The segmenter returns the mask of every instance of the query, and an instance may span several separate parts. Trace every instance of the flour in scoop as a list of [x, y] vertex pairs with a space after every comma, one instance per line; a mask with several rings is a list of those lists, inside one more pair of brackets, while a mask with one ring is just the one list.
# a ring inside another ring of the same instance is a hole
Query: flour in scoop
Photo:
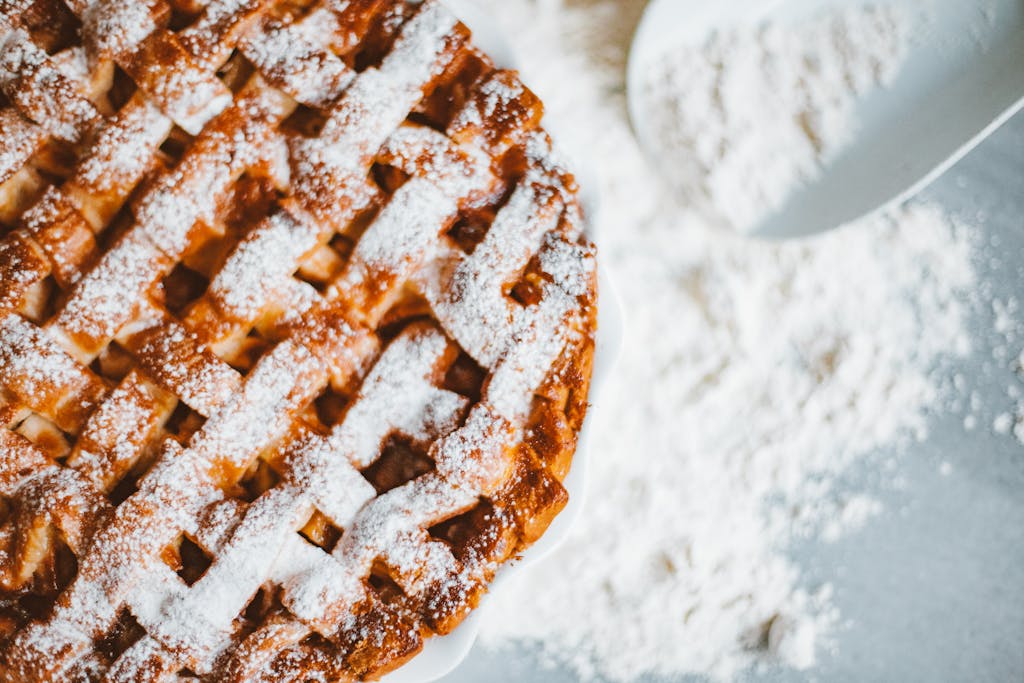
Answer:
[[782, 207], [794, 189], [819, 177], [821, 166], [843, 150], [856, 130], [855, 106], [859, 98], [888, 83], [898, 74], [908, 51], [913, 16], [902, 7], [850, 4], [792, 24], [772, 23], [724, 28], [698, 44], [679, 44], [649, 65], [644, 101], [645, 114], [660, 148], [664, 172], [676, 189], [679, 200], [702, 210], [726, 226], [743, 232], [755, 227], [761, 219]]

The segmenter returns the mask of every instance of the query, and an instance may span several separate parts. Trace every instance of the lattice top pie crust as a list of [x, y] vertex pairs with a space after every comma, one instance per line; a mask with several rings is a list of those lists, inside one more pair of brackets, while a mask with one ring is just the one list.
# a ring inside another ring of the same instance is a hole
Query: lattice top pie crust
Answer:
[[0, 680], [346, 680], [378, 677], [416, 654], [426, 636], [450, 632], [476, 604], [497, 569], [538, 537], [566, 502], [565, 477], [586, 409], [596, 317], [594, 249], [583, 237], [575, 184], [541, 127], [542, 105], [512, 72], [499, 70], [471, 44], [468, 31], [440, 3], [387, 0], [0, 0]]

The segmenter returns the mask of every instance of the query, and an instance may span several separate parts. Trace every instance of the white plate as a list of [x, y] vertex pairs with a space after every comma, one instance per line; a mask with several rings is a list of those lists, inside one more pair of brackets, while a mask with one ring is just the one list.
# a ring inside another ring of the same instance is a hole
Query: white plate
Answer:
[[[599, 305], [598, 328], [590, 393], [591, 405], [580, 433], [577, 448], [570, 471], [563, 483], [569, 494], [569, 501], [541, 538], [523, 553], [521, 559], [502, 568], [490, 587], [491, 594], [498, 590], [508, 577], [551, 554], [563, 543], [581, 512], [584, 502], [591, 426], [599, 409], [598, 400], [600, 390], [616, 361], [621, 347], [623, 328], [621, 307], [606, 272], [599, 259], [598, 268]], [[481, 625], [482, 613], [488, 602], [486, 596], [481, 605], [472, 613], [449, 635], [427, 639], [421, 652], [404, 666], [381, 679], [382, 683], [426, 683], [437, 680], [457, 667], [466, 657], [477, 638]], [[517, 61], [511, 46], [489, 16], [468, 0], [444, 0], [454, 13], [473, 31], [475, 44], [482, 49], [502, 68], [515, 68]], [[586, 215], [588, 236], [595, 241], [594, 229], [598, 200], [596, 185], [585, 173], [579, 174], [581, 189], [580, 194]], [[580, 158], [571, 153], [569, 158]]]

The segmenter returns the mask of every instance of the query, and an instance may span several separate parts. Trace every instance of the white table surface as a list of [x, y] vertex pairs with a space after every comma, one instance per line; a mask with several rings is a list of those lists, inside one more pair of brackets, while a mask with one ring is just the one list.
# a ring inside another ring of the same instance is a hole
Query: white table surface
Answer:
[[[838, 631], [836, 652], [819, 652], [819, 665], [808, 673], [767, 668], [747, 673], [743, 680], [765, 682], [816, 681], [985, 682], [1024, 681], [1024, 447], [1011, 436], [994, 435], [984, 422], [973, 432], [965, 431], [962, 414], [938, 414], [933, 417], [930, 438], [901, 457], [895, 476], [904, 477], [908, 486], [897, 490], [880, 483], [881, 474], [868, 465], [851, 474], [850, 485], [873, 493], [886, 504], [886, 512], [860, 531], [835, 543], [809, 542], [792, 550], [793, 557], [805, 568], [810, 587], [829, 581], [836, 587], [835, 601], [846, 624]], [[980, 227], [990, 244], [979, 260], [979, 272], [994, 285], [993, 294], [1005, 299], [1013, 294], [1024, 301], [1024, 115], [1018, 115], [922, 194]], [[543, 670], [529, 650], [499, 656], [477, 646], [462, 666], [444, 679], [444, 683], [508, 682], [567, 683], [578, 680], [570, 670]], [[968, 391], [976, 389], [993, 412], [1008, 406], [1005, 389], [1014, 379], [1012, 371], [991, 362], [995, 337], [991, 312], [976, 315], [977, 353], [958, 368], [968, 379]], [[939, 474], [942, 461], [953, 466], [950, 476]], [[700, 681], [702, 677], [682, 676], [676, 681]], [[644, 683], [669, 683], [668, 679], [644, 679]]]

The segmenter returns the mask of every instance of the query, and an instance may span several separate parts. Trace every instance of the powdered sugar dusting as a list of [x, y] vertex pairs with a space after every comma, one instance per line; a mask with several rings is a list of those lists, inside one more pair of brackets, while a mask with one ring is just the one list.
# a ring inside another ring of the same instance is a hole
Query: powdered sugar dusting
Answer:
[[153, 377], [187, 405], [202, 415], [208, 417], [216, 414], [240, 388], [242, 381], [238, 373], [203, 346], [197, 335], [184, 326], [168, 321], [143, 333], [145, 341], [134, 349], [140, 363]]
[[92, 194], [101, 195], [126, 187], [133, 187], [152, 161], [155, 148], [165, 139], [171, 128], [171, 121], [160, 113], [158, 109], [148, 102], [128, 104], [119, 114], [117, 118], [100, 133], [89, 154], [80, 164], [76, 170], [74, 181]]
[[135, 213], [142, 232], [168, 256], [176, 257], [183, 253], [188, 244], [189, 233], [197, 221], [202, 219], [212, 223], [216, 197], [231, 180], [230, 158], [227, 145], [219, 145], [212, 154], [186, 158], [175, 170], [162, 179], [159, 186], [142, 200]]
[[332, 445], [339, 451], [346, 454], [356, 467], [365, 468], [377, 458], [385, 438], [394, 434], [402, 434], [424, 442], [455, 427], [468, 402], [460, 396], [437, 388], [429, 381], [447, 348], [447, 342], [443, 336], [432, 330], [424, 329], [401, 337], [393, 342], [366, 379], [357, 401], [331, 436]]
[[78, 142], [98, 121], [100, 117], [94, 106], [80, 94], [67, 77], [63, 75], [42, 49], [35, 45], [26, 31], [19, 28], [10, 31], [0, 37], [0, 88], [27, 116], [57, 137], [70, 142]]
[[91, 3], [83, 15], [83, 30], [87, 38], [89, 47], [93, 57], [107, 57], [124, 58], [139, 48], [139, 44], [149, 36], [156, 28], [152, 10], [153, 3], [144, 1], [136, 2], [121, 2], [117, 0], [97, 0]]
[[[163, 4], [68, 1], [83, 22], [82, 42], [60, 58], [114, 59], [139, 88], [109, 120], [83, 115], [66, 129], [84, 138], [80, 159], [60, 188], [52, 187], [25, 218], [40, 249], [19, 235], [0, 241], [0, 255], [11, 259], [11, 282], [47, 277], [51, 249], [60, 293], [38, 327], [13, 312], [0, 320], [0, 383], [7, 401], [4, 418], [24, 421], [0, 434], [32, 476], [3, 473], [14, 497], [33, 494], [29, 482], [45, 480], [61, 497], [52, 519], [77, 559], [78, 573], [49, 616], [18, 629], [4, 655], [15, 676], [26, 680], [102, 675], [118, 681], [173, 674], [186, 668], [206, 678], [268, 664], [290, 646], [288, 657], [329, 647], [339, 667], [356, 655], [328, 643], [358, 636], [362, 666], [383, 667], [395, 661], [386, 640], [400, 637], [411, 653], [431, 630], [446, 631], [463, 618], [512, 545], [480, 546], [457, 558], [455, 542], [434, 529], [446, 522], [459, 534], [516, 534], [482, 525], [528, 524], [506, 510], [483, 521], [459, 515], [512, 505], [509, 476], [537, 477], [553, 500], [528, 501], [540, 521], [551, 519], [565, 499], [556, 477], [522, 447], [529, 406], [568, 338], [559, 328], [584, 321], [587, 272], [570, 258], [543, 256], [537, 300], [500, 327], [501, 339], [486, 367], [476, 368], [438, 326], [403, 310], [427, 305], [415, 291], [421, 270], [439, 273], [458, 255], [446, 233], [463, 209], [482, 212], [514, 181], [527, 188], [505, 212], [505, 221], [529, 220], [526, 239], [491, 240], [474, 266], [504, 307], [515, 306], [507, 291], [539, 251], [579, 247], [541, 239], [576, 208], [544, 145], [522, 143], [539, 125], [536, 104], [511, 72], [472, 74], [466, 85], [480, 127], [501, 132], [467, 140], [406, 120], [443, 75], [463, 68], [465, 32], [438, 1], [382, 8], [398, 39], [380, 64], [355, 72], [350, 51], [375, 24], [368, 3], [324, 3], [293, 24], [268, 30], [270, 5], [232, 0], [198, 3], [198, 19], [181, 31], [166, 25]], [[73, 119], [81, 71], [56, 72], [24, 31], [12, 39], [5, 25], [5, 52], [0, 84], [20, 84], [5, 120], [56, 108]], [[269, 584], [281, 587], [275, 644], [239, 620], [258, 591]], [[94, 653], [128, 614], [146, 633], [112, 663]], [[426, 473], [392, 484], [390, 469], [408, 455], [385, 446], [394, 437], [434, 464]], [[277, 128], [298, 106], [294, 97], [327, 119], [319, 138]], [[12, 127], [12, 166], [34, 151], [32, 123]], [[216, 72], [237, 46], [257, 68], [244, 85], [229, 63], [223, 82]], [[369, 576], [383, 568], [406, 597], [401, 613]], [[512, 144], [524, 144], [523, 170], [507, 171], [494, 162]], [[410, 176], [396, 191], [369, 171], [378, 163]], [[50, 545], [32, 550], [43, 560], [57, 551]], [[18, 561], [2, 545], [1, 563]], [[361, 212], [369, 225], [348, 225]], [[46, 459], [59, 450], [67, 462]]]
[[320, 33], [320, 26], [312, 26], [308, 18], [296, 24], [275, 28], [253, 36], [243, 43], [242, 48], [244, 55], [257, 66], [264, 75], [294, 98], [306, 105], [322, 107], [335, 100], [351, 83], [356, 73], [317, 40]]
[[102, 405], [90, 417], [67, 464], [88, 478], [97, 489], [105, 491], [130, 467], [137, 461], [152, 438], [162, 419], [166, 418], [170, 410], [170, 401], [156, 399], [155, 392], [139, 376], [133, 374], [107, 396]]
[[503, 418], [485, 403], [473, 408], [462, 428], [436, 443], [431, 453], [439, 471], [446, 479], [458, 488], [484, 495], [491, 495], [504, 479], [511, 462], [508, 457], [509, 450], [514, 447], [517, 435], [513, 423]]
[[197, 21], [179, 34], [182, 43], [192, 56], [213, 71], [228, 58], [232, 45], [228, 38], [255, 12], [259, 10], [260, 0], [214, 0], [205, 4], [204, 10]]
[[0, 385], [31, 407], [45, 413], [49, 412], [67, 398], [74, 397], [88, 387], [92, 381], [79, 365], [41, 331], [14, 314], [6, 314], [0, 321]]
[[[296, 181], [300, 183], [314, 181], [319, 174], [362, 175], [366, 159], [380, 149], [388, 137], [402, 122], [421, 96], [421, 88], [440, 67], [439, 60], [452, 58], [444, 49], [457, 20], [438, 3], [428, 3], [404, 26], [392, 52], [387, 56], [379, 69], [370, 69], [362, 73], [347, 90], [316, 140], [305, 140], [298, 144], [293, 152], [298, 156], [300, 176]], [[305, 181], [301, 176], [313, 176]]]
[[[408, 275], [417, 270], [420, 263], [432, 255], [429, 250], [430, 246], [437, 243], [439, 229], [457, 210], [456, 198], [449, 196], [430, 182], [421, 180], [416, 182], [408, 183], [398, 190], [370, 229], [359, 242], [353, 261], [375, 271]], [[350, 270], [355, 278], [365, 278], [366, 274], [354, 268]]]
[[273, 293], [281, 287], [280, 283], [294, 273], [301, 257], [316, 245], [316, 236], [306, 225], [291, 218], [287, 213], [279, 212], [268, 219], [242, 242], [220, 270], [210, 287], [208, 296], [215, 300], [224, 315], [250, 321], [254, 319]]
[[132, 233], [121, 240], [107, 253], [96, 267], [81, 279], [74, 289], [74, 293], [56, 319], [56, 325], [75, 335], [80, 335], [95, 341], [88, 346], [98, 346], [98, 342], [110, 340], [130, 317], [138, 304], [133, 296], [124, 296], [126, 292], [148, 292], [163, 271], [161, 254], [148, 240]]
[[12, 108], [3, 108], [0, 112], [0, 128], [4, 133], [4, 145], [0, 152], [0, 184], [4, 183], [10, 177], [20, 168], [42, 142], [45, 136], [42, 128], [27, 120]]
[[162, 105], [165, 111], [178, 125], [191, 134], [197, 135], [206, 123], [224, 110], [232, 102], [232, 95], [219, 79], [202, 70], [189, 65], [173, 69], [162, 79], [153, 86], [152, 94]]
[[499, 213], [484, 239], [471, 255], [460, 259], [449, 275], [443, 270], [429, 272], [438, 279], [423, 282], [424, 290], [442, 324], [477, 361], [489, 365], [496, 363], [509, 344], [513, 318], [522, 315], [504, 295], [503, 286], [525, 267], [531, 255], [538, 247], [542, 235], [556, 225], [558, 206], [539, 206], [535, 188], [527, 183], [517, 188]]

